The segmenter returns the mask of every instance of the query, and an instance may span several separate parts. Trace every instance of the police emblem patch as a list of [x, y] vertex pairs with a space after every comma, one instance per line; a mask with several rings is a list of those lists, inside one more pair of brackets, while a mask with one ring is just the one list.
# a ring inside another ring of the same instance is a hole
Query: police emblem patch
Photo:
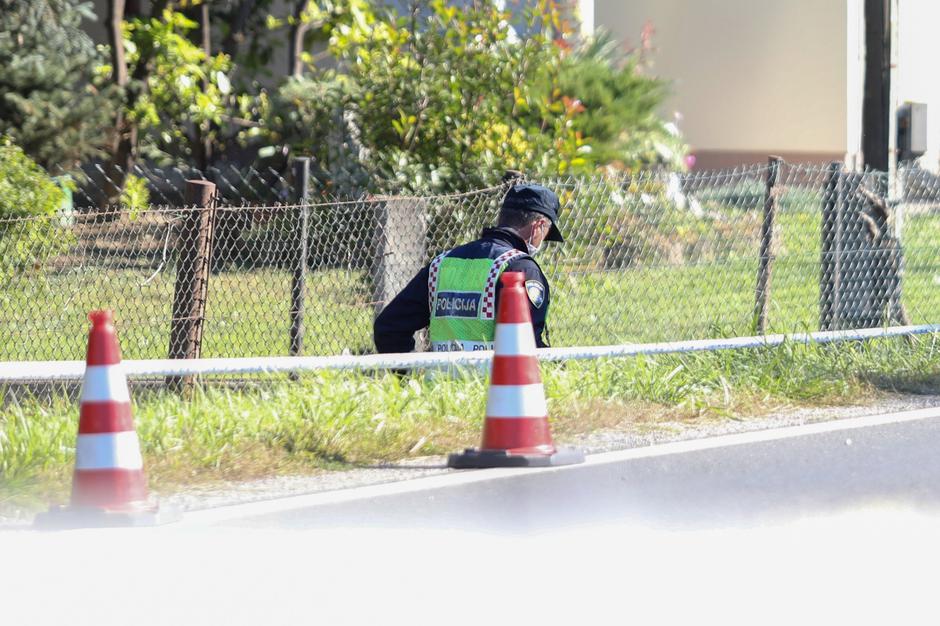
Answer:
[[544, 301], [545, 291], [544, 287], [538, 280], [529, 280], [525, 282], [526, 291], [529, 299], [536, 308], [540, 308]]

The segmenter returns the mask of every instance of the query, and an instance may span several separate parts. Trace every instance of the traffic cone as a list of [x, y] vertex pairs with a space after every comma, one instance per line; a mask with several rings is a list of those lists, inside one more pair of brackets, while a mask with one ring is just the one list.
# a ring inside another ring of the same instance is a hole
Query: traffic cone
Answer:
[[41, 526], [67, 527], [155, 525], [178, 519], [180, 514], [174, 509], [161, 509], [155, 500], [149, 499], [139, 442], [134, 428], [129, 391], [120, 356], [120, 351], [111, 311], [99, 310], [88, 314], [93, 326], [90, 331], [80, 403], [80, 413], [71, 499], [69, 507], [52, 507], [49, 512], [37, 518], [36, 523]]
[[583, 452], [572, 449], [557, 449], [553, 444], [547, 417], [547, 407], [536, 354], [535, 339], [522, 272], [504, 272], [501, 277], [502, 287], [497, 315], [492, 368], [481, 449], [469, 448], [462, 453], [449, 455], [448, 466], [454, 468], [553, 466], [584, 462]]

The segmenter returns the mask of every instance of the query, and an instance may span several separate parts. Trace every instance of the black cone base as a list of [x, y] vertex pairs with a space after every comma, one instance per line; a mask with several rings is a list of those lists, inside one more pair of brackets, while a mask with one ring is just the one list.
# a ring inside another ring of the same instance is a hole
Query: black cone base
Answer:
[[584, 453], [580, 450], [569, 448], [558, 448], [555, 453], [550, 455], [528, 454], [513, 454], [503, 450], [484, 450], [473, 448], [468, 448], [462, 453], [451, 454], [448, 459], [448, 467], [457, 469], [509, 467], [545, 467], [566, 465], [582, 463], [585, 459]]

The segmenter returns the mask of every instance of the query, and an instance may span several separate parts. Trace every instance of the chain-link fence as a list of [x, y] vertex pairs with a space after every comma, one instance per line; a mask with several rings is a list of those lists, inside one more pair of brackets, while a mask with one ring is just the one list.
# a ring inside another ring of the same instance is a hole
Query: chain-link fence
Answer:
[[135, 164], [125, 173], [120, 167], [104, 163], [93, 162], [84, 164], [73, 177], [77, 187], [73, 202], [75, 206], [85, 210], [104, 210], [138, 202], [160, 206], [185, 206], [186, 181], [194, 179], [212, 182], [216, 185], [220, 199], [224, 204], [233, 206], [282, 204], [291, 200], [292, 187], [288, 173], [273, 167], [240, 166], [229, 163], [220, 164], [203, 171], [194, 168], [172, 167], [152, 167], [145, 164]]
[[[186, 346], [201, 345], [201, 356], [367, 353], [372, 351], [372, 317], [434, 254], [471, 239], [494, 221], [505, 186], [431, 198], [396, 196], [279, 204], [296, 193], [284, 176], [268, 180], [269, 200], [244, 206], [234, 187], [221, 182], [215, 206], [185, 208], [185, 191], [160, 179], [166, 204], [140, 209], [83, 208], [56, 217], [0, 221], [0, 360], [81, 359], [85, 351], [88, 310], [105, 306], [115, 310], [125, 358], [157, 358], [188, 353]], [[562, 197], [564, 245], [549, 245], [539, 260], [551, 283], [550, 339], [554, 346], [591, 345], [871, 326], [940, 321], [940, 180], [923, 170], [904, 170], [890, 190], [885, 174], [844, 172], [841, 168], [773, 163], [767, 166], [694, 174], [644, 172], [629, 177], [545, 180]]]

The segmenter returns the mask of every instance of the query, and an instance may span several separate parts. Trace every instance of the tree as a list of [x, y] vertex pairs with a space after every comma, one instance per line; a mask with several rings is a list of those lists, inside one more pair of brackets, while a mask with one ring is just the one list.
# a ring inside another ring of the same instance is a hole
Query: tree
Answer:
[[525, 16], [529, 36], [520, 41], [507, 26], [509, 14], [488, 1], [460, 7], [436, 0], [412, 3], [409, 14], [374, 10], [359, 1], [345, 3], [346, 10], [315, 13], [308, 4], [307, 13], [329, 39], [329, 51], [338, 64], [337, 68], [309, 68], [312, 73], [291, 79], [272, 99], [264, 125], [268, 140], [314, 156], [327, 183], [347, 174], [351, 153], [332, 150], [337, 126], [349, 128], [340, 144], [346, 146], [351, 134], [359, 146], [357, 166], [377, 191], [392, 187], [414, 191], [445, 191], [496, 182], [505, 168], [561, 174], [587, 165], [585, 144], [569, 123], [578, 109], [566, 106], [557, 84], [557, 68], [566, 48], [557, 42], [567, 34], [557, 27], [560, 19], [554, 3], [544, 0]]
[[[181, 2], [156, 1], [152, 3], [150, 17], [143, 16], [138, 2], [129, 0], [111, 0], [107, 22], [110, 42], [111, 64], [106, 70], [110, 79], [121, 92], [121, 103], [115, 119], [116, 135], [108, 168], [108, 203], [115, 201], [121, 192], [126, 177], [140, 156], [163, 162], [187, 161], [204, 170], [211, 165], [214, 145], [230, 101], [231, 85], [226, 74], [230, 67], [229, 57], [223, 53], [212, 55], [208, 36], [210, 29], [208, 6], [199, 0], [185, 0]], [[186, 12], [195, 12], [198, 22], [188, 18]]]
[[110, 122], [110, 99], [95, 84], [95, 68], [103, 61], [92, 41], [80, 27], [81, 19], [95, 19], [90, 3], [76, 0], [33, 0], [29, 2], [0, 0], [0, 102], [0, 135], [5, 134], [46, 170], [71, 170], [87, 157], [97, 154], [104, 147]]
[[[0, 136], [0, 285], [32, 269], [39, 268], [49, 258], [67, 249], [71, 242], [69, 233], [61, 227], [61, 222], [53, 216], [62, 208], [65, 195], [62, 188], [54, 182], [42, 168], [8, 137]], [[10, 218], [35, 218], [31, 219], [14, 219]]]
[[[148, 17], [142, 12], [140, 0], [110, 0], [107, 22], [111, 63], [103, 70], [120, 93], [120, 106], [114, 118], [115, 136], [108, 165], [106, 203], [116, 202], [123, 188], [125, 179], [141, 156], [162, 163], [185, 162], [205, 171], [217, 156], [217, 146], [224, 138], [223, 125], [236, 105], [229, 74], [231, 58], [223, 52], [213, 54], [210, 37], [213, 14], [208, 3], [201, 0], [153, 0]], [[235, 19], [226, 32], [225, 45], [236, 52], [243, 41], [243, 35], [230, 29], [247, 29], [254, 13], [269, 5], [269, 0], [243, 1], [228, 5], [221, 14]]]
[[[136, 97], [136, 89], [129, 89], [131, 85], [124, 42], [123, 30], [125, 15], [135, 16], [140, 13], [139, 0], [109, 0], [106, 28], [108, 34], [110, 58], [110, 78], [121, 100], [114, 116], [114, 131], [105, 178], [105, 192], [102, 204], [106, 205], [117, 199], [123, 188], [126, 177], [133, 166], [137, 141], [137, 126], [128, 116], [126, 110]], [[140, 84], [138, 79], [134, 84]]]
[[[204, 39], [207, 29], [181, 12], [167, 8], [158, 16], [147, 19], [136, 18], [124, 23], [124, 44], [129, 65], [134, 68], [134, 75], [141, 76], [137, 94], [126, 108], [127, 117], [136, 124], [142, 134], [139, 138], [141, 152], [156, 161], [186, 161], [205, 171], [211, 163], [212, 149], [230, 102], [231, 85], [227, 75], [231, 65], [227, 56], [221, 53], [214, 55], [207, 53], [208, 43]], [[197, 44], [189, 38], [192, 32], [197, 32]]]
[[[354, 33], [358, 36], [368, 36], [377, 20], [374, 3], [367, 0], [294, 0], [293, 12], [286, 20], [289, 27], [288, 76], [300, 77], [305, 70], [315, 68], [315, 57], [310, 51], [313, 44], [326, 41], [335, 33]], [[271, 28], [275, 28], [280, 25], [280, 21], [274, 18], [270, 23]]]
[[275, 32], [269, 25], [271, 18], [270, 10], [274, 0], [231, 0], [230, 2], [210, 3], [210, 13], [212, 24], [220, 30], [220, 49], [233, 63], [233, 83], [242, 86], [261, 73], [265, 72], [273, 56], [275, 44], [272, 40]]

